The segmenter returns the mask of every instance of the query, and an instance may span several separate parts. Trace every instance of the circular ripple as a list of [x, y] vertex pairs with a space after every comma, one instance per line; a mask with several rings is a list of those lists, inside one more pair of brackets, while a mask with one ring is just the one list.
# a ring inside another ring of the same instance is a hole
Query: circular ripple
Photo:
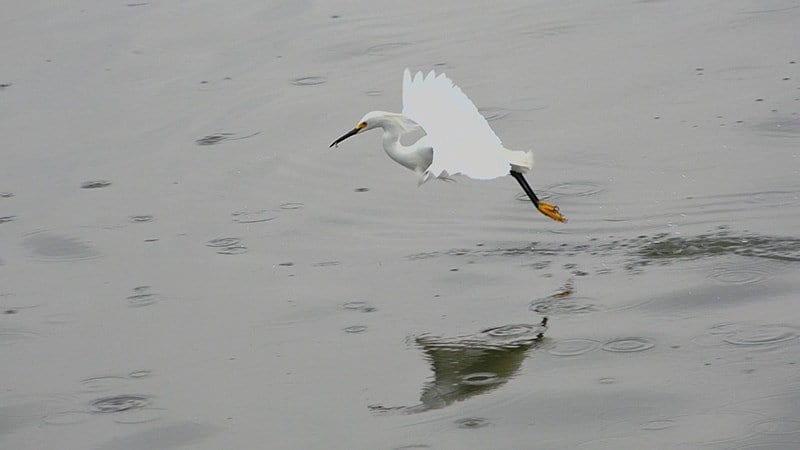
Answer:
[[603, 187], [595, 183], [587, 181], [577, 181], [575, 182], [568, 182], [555, 184], [545, 188], [544, 190], [555, 196], [561, 196], [580, 197], [594, 195], [603, 191]]
[[714, 335], [720, 335], [729, 334], [734, 332], [739, 331], [747, 327], [747, 326], [742, 324], [736, 323], [726, 322], [722, 323], [716, 324], [709, 328], [708, 333]]
[[381, 96], [383, 93], [383, 91], [379, 90], [372, 90], [368, 91], [365, 91], [364, 94], [368, 96]]
[[601, 344], [594, 340], [578, 338], [579, 339], [569, 339], [556, 342], [553, 347], [548, 350], [548, 353], [555, 356], [577, 356], [594, 350]]
[[504, 382], [497, 374], [490, 372], [479, 372], [466, 375], [462, 376], [461, 384], [475, 386], [482, 386], [496, 384]]
[[152, 215], [132, 215], [134, 216], [129, 216], [129, 221], [135, 223], [151, 222], [154, 218]]
[[135, 379], [149, 377], [152, 373], [150, 370], [142, 369], [143, 370], [138, 370], [130, 372], [128, 376], [132, 378], [137, 378]]
[[460, 428], [465, 429], [474, 429], [484, 427], [490, 425], [490, 423], [487, 419], [480, 417], [467, 417], [465, 418], [459, 419], [453, 422]]
[[510, 337], [524, 335], [529, 333], [535, 328], [539, 328], [532, 325], [520, 324], [514, 325], [507, 325], [487, 330], [485, 332], [491, 336], [500, 337]]
[[361, 301], [350, 301], [345, 303], [344, 302], [343, 307], [346, 309], [352, 309], [357, 310], [362, 309], [362, 308], [367, 306], [367, 302]]
[[709, 278], [713, 279], [719, 282], [727, 284], [747, 284], [756, 283], [762, 281], [768, 277], [768, 273], [765, 271], [757, 268], [741, 267], [721, 267], [714, 270], [710, 273]]
[[83, 392], [102, 392], [120, 388], [128, 382], [127, 378], [118, 376], [101, 376], [99, 377], [94, 377], [81, 380], [80, 383], [83, 387]]
[[320, 261], [322, 262], [317, 262], [310, 264], [314, 267], [328, 267], [337, 266], [341, 264], [341, 262], [339, 261]]
[[362, 312], [372, 312], [376, 311], [376, 308], [372, 306], [368, 303], [363, 301], [351, 301], [343, 304], [342, 307], [345, 309], [357, 311]]
[[591, 299], [584, 297], [554, 298], [547, 298], [535, 300], [529, 306], [530, 310], [541, 314], [548, 315], [584, 314], [598, 311], [598, 308], [593, 304]]
[[293, 210], [302, 209], [304, 206], [304, 204], [299, 202], [288, 202], [280, 205], [280, 208], [286, 210]]
[[233, 135], [233, 133], [218, 133], [216, 134], [208, 135], [195, 141], [197, 145], [204, 146], [214, 145], [231, 138]]
[[42, 419], [43, 423], [50, 425], [71, 425], [83, 423], [87, 421], [90, 414], [82, 411], [65, 411], [52, 414], [49, 414]]
[[0, 192], [0, 198], [9, 198], [14, 197], [14, 193], [10, 192]]
[[28, 248], [36, 260], [57, 262], [68, 261], [73, 261], [93, 259], [100, 256], [90, 244], [78, 238], [64, 236], [48, 231], [37, 231], [23, 236], [23, 245]]
[[773, 344], [793, 340], [797, 340], [798, 336], [797, 331], [793, 328], [787, 326], [775, 325], [764, 325], [762, 326], [754, 326], [732, 332], [723, 338], [725, 342], [736, 345], [748, 346]]
[[365, 332], [367, 330], [367, 326], [363, 325], [352, 325], [354, 326], [349, 326], [343, 329], [344, 332], [354, 334]]
[[311, 86], [323, 84], [327, 82], [327, 78], [320, 76], [308, 76], [296, 78], [292, 80], [292, 84], [298, 86]]
[[226, 237], [224, 238], [218, 238], [211, 240], [206, 243], [206, 246], [211, 247], [218, 248], [236, 246], [241, 244], [241, 239], [233, 237]]
[[[525, 192], [518, 192], [514, 198], [519, 201], [526, 203], [532, 202]], [[537, 197], [541, 200], [547, 200], [552, 198], [553, 194], [546, 191], [542, 190], [537, 192]]]
[[81, 188], [85, 189], [89, 189], [104, 188], [111, 185], [111, 181], [107, 180], [92, 180], [86, 181], [81, 183]]
[[142, 395], [117, 395], [119, 396], [104, 397], [96, 400], [90, 403], [89, 407], [92, 412], [99, 413], [114, 413], [147, 407], [151, 401], [150, 397]]
[[412, 45], [411, 43], [407, 42], [395, 42], [393, 43], [388, 43], [375, 45], [367, 48], [366, 53], [372, 55], [384, 55], [392, 53], [392, 52], [403, 48]]
[[498, 107], [485, 107], [483, 108], [479, 108], [478, 110], [485, 119], [490, 122], [503, 119], [509, 115], [512, 112], [504, 108]]
[[[682, 441], [687, 443], [700, 444], [691, 448], [697, 448], [701, 445], [728, 443], [724, 448], [731, 448], [733, 443], [741, 442], [755, 434], [751, 429], [753, 423], [763, 417], [758, 413], [747, 411], [733, 411], [717, 410], [717, 411], [660, 419], [655, 422], [672, 422], [669, 427], [675, 435], [681, 436]], [[710, 434], [709, 430], [714, 430]]]
[[140, 293], [125, 297], [130, 307], [139, 307], [148, 306], [158, 302], [159, 300], [159, 295], [152, 293]]
[[114, 422], [122, 424], [138, 424], [152, 422], [160, 419], [163, 417], [165, 410], [160, 408], [140, 408], [138, 409], [130, 409], [115, 415]]
[[247, 252], [247, 247], [243, 245], [235, 245], [231, 246], [225, 247], [217, 251], [218, 254], [229, 255], [235, 255], [242, 254]]
[[612, 340], [602, 345], [602, 350], [613, 352], [619, 352], [623, 353], [645, 351], [653, 348], [655, 344], [653, 341], [647, 338], [639, 337], [630, 337], [626, 338], [621, 338]]
[[256, 223], [270, 221], [276, 218], [278, 216], [273, 215], [267, 210], [257, 210], [255, 211], [238, 211], [232, 213], [233, 221], [239, 223]]

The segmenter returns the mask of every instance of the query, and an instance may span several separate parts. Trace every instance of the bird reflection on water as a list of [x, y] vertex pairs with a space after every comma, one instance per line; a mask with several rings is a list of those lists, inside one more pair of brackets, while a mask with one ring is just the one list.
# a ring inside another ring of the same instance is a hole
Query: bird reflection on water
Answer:
[[471, 335], [448, 338], [426, 335], [420, 336], [415, 339], [416, 344], [420, 346], [431, 366], [434, 378], [423, 385], [419, 404], [411, 406], [395, 406], [371, 405], [370, 409], [377, 412], [418, 413], [430, 410], [443, 408], [455, 402], [465, 400], [474, 396], [487, 393], [503, 385], [517, 373], [529, 350], [539, 346], [544, 338], [548, 320], [546, 316], [539, 324], [516, 324], [487, 329]]

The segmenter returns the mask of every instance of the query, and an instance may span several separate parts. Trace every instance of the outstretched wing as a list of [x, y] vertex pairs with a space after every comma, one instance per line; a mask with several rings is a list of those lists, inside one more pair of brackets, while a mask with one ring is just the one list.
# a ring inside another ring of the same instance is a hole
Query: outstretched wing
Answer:
[[403, 115], [418, 123], [425, 131], [433, 149], [433, 160], [427, 172], [434, 176], [462, 174], [477, 179], [489, 179], [508, 175], [510, 167], [508, 156], [500, 140], [469, 98], [444, 74], [437, 75], [433, 70], [425, 77], [420, 71], [414, 75], [413, 80], [409, 70], [405, 68], [403, 83]]

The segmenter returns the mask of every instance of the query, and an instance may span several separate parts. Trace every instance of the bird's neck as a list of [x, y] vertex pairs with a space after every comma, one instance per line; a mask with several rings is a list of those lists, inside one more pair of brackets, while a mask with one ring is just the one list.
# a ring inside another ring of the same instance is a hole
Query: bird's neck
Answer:
[[381, 125], [383, 129], [383, 145], [384, 149], [390, 158], [402, 165], [413, 170], [415, 165], [410, 159], [411, 148], [404, 146], [400, 143], [400, 136], [402, 132], [400, 126], [387, 120]]

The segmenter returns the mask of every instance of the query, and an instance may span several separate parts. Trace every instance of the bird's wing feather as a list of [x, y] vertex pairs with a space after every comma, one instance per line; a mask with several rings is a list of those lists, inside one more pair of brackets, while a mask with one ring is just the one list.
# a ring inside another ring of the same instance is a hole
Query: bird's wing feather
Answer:
[[500, 140], [490, 127], [488, 123], [468, 97], [444, 74], [437, 75], [433, 70], [426, 77], [419, 71], [413, 77], [407, 68], [404, 73], [402, 98], [403, 102], [402, 114], [417, 123], [424, 129], [433, 148], [433, 161], [427, 171], [437, 177], [445, 173], [451, 175], [460, 174], [479, 179], [488, 179], [508, 175], [510, 168], [508, 156], [509, 151], [504, 149]]

